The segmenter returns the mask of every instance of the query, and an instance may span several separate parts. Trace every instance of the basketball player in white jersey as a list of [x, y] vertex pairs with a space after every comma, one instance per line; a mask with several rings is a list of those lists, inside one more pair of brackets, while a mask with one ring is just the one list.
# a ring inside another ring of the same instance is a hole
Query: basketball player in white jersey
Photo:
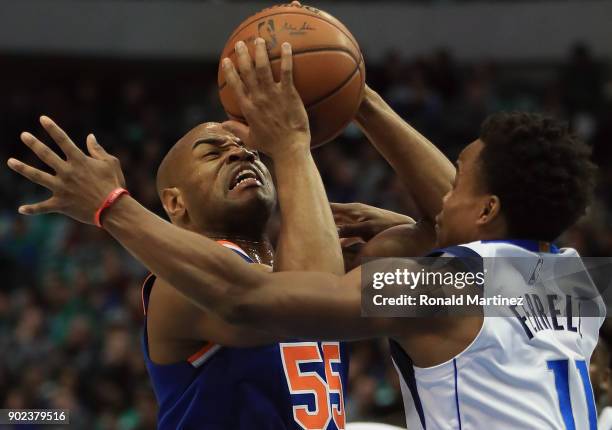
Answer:
[[[506, 307], [507, 318], [489, 317], [486, 312], [448, 318], [365, 318], [361, 316], [362, 266], [343, 276], [309, 272], [263, 273], [245, 265], [233, 264], [240, 258], [211, 240], [165, 223], [126, 195], [105, 210], [104, 227], [129, 251], [159, 277], [167, 280], [180, 292], [233, 324], [257, 327], [282, 338], [347, 339], [390, 337], [393, 357], [401, 380], [409, 429], [552, 429], [596, 429], [596, 418], [587, 367], [605, 314], [603, 308], [593, 317], [567, 316], [559, 311], [561, 304], [553, 297], [545, 308]], [[427, 237], [427, 218], [436, 220], [437, 255], [521, 257], [532, 273], [539, 264], [544, 274], [554, 262], [577, 255], [573, 249], [558, 250], [550, 243], [584, 213], [592, 193], [594, 169], [586, 146], [568, 134], [567, 129], [552, 120], [525, 113], [492, 115], [483, 125], [481, 135], [460, 153], [457, 173], [439, 151], [392, 112], [377, 95], [369, 91], [356, 120], [408, 186], [426, 219], [410, 229]], [[67, 197], [59, 184], [55, 196], [63, 205], [52, 209], [81, 220], [88, 211], [93, 214], [97, 208], [92, 202], [105, 200], [100, 189], [113, 189], [120, 174], [118, 165], [109, 163], [106, 171], [75, 185], [80, 191]], [[241, 97], [247, 97], [242, 80], [253, 72], [239, 54], [240, 77], [231, 62], [223, 63], [228, 82]], [[519, 288], [527, 289], [531, 284], [518, 265], [506, 269]], [[20, 211], [29, 215], [42, 212], [38, 206], [25, 206]], [[496, 284], [484, 284], [484, 296], [495, 293]], [[405, 269], [420, 270], [417, 262], [403, 261]], [[96, 192], [88, 181], [109, 182]], [[11, 160], [11, 167], [29, 177], [22, 166]], [[393, 233], [383, 232], [384, 240], [397, 240]], [[455, 175], [451, 190], [446, 179]], [[255, 58], [259, 70], [263, 56], [259, 56]]]

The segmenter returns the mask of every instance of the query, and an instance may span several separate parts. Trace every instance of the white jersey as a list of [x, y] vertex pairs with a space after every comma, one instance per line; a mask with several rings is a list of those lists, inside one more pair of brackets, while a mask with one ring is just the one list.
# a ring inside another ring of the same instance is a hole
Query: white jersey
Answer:
[[[391, 348], [394, 364], [399, 373], [408, 429], [582, 429], [597, 430], [596, 410], [588, 371], [590, 358], [598, 340], [598, 333], [605, 317], [605, 307], [589, 276], [582, 269], [582, 276], [593, 295], [594, 309], [586, 317], [577, 304], [572, 304], [562, 288], [554, 284], [559, 282], [559, 268], [568, 268], [573, 273], [572, 265], [583, 265], [574, 249], [554, 249], [550, 252], [539, 252], [542, 243], [531, 241], [481, 241], [444, 249], [444, 255], [487, 257], [514, 257], [509, 259], [482, 258], [483, 266], [486, 270], [483, 297], [516, 296], [518, 290], [523, 298], [521, 305], [497, 307], [495, 317], [485, 308], [482, 328], [471, 344], [451, 360], [433, 367], [421, 368], [414, 366], [400, 345], [391, 340]], [[534, 297], [534, 287], [556, 292], [542, 299]], [[546, 283], [545, 288], [533, 282], [536, 277]], [[505, 282], [489, 282], [502, 277]]]

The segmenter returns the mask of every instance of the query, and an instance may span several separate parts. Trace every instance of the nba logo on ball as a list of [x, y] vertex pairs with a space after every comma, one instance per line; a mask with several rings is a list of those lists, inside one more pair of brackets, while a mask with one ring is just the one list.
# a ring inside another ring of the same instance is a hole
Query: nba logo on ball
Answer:
[[273, 19], [268, 19], [267, 21], [263, 21], [259, 23], [257, 28], [259, 36], [266, 40], [266, 46], [269, 51], [273, 49], [278, 45], [277, 40], [275, 32], [275, 24]]

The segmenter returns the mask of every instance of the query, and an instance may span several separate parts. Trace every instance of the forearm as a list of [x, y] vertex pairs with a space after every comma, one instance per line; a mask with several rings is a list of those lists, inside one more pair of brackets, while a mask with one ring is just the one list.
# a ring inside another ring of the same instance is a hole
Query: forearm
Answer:
[[378, 94], [369, 89], [356, 117], [356, 122], [371, 142], [392, 167], [416, 200], [417, 204], [427, 218], [434, 219], [441, 209], [443, 196], [451, 189], [455, 174], [455, 169], [451, 162], [427, 139], [395, 113]]
[[[402, 334], [427, 332], [438, 317], [452, 314], [453, 309], [444, 305], [432, 306], [420, 303], [422, 295], [438, 300], [458, 295], [477, 294], [481, 287], [475, 284], [465, 284], [459, 289], [452, 284], [436, 283], [436, 277], [429, 275], [440, 272], [440, 279], [447, 279], [444, 275], [466, 270], [461, 261], [429, 260], [399, 258], [372, 260], [342, 276], [313, 272], [287, 272], [267, 274], [258, 281], [254, 287], [240, 295], [230, 322], [240, 325], [255, 326], [281, 338], [353, 340], [374, 337], [395, 337]], [[389, 312], [386, 317], [362, 316], [362, 311], [372, 307], [367, 303], [377, 302], [381, 297], [397, 301], [411, 297], [414, 304], [404, 309], [378, 308]], [[375, 274], [393, 274], [398, 272], [411, 273], [423, 273], [421, 280], [408, 287], [398, 279], [374, 288]], [[480, 307], [470, 305], [466, 309], [476, 315]], [[431, 318], [431, 323], [425, 323], [421, 318]], [[397, 311], [408, 317], [399, 319]]]
[[378, 257], [415, 257], [426, 255], [429, 251], [435, 247], [435, 230], [432, 224], [426, 220], [421, 222], [394, 226], [380, 233], [365, 244], [360, 250], [359, 259]]
[[[229, 323], [263, 329], [280, 339], [288, 335], [303, 335], [314, 338], [321, 336], [330, 338], [329, 323], [352, 322], [330, 333], [350, 338], [363, 337], [367, 332], [360, 317], [360, 303], [359, 274], [344, 277], [326, 273], [301, 272], [265, 273], [253, 269], [232, 252], [201, 235], [180, 228], [165, 221], [149, 211], [129, 196], [124, 196], [105, 212], [103, 219], [104, 228], [125, 248], [155, 274], [194, 302], [212, 311]], [[350, 279], [352, 288], [348, 288], [346, 279]], [[320, 313], [322, 318], [319, 322], [315, 321]]]
[[197, 304], [217, 312], [222, 312], [235, 291], [234, 286], [238, 285], [242, 288], [247, 288], [256, 282], [259, 273], [243, 263], [239, 256], [201, 235], [178, 227], [162, 219], [149, 211], [129, 196], [123, 196], [110, 208], [105, 211], [103, 218], [103, 226], [118, 242], [153, 273], [167, 282]]
[[397, 328], [392, 325], [401, 321], [390, 319], [367, 318], [361, 317], [361, 273], [359, 269], [342, 276], [327, 273], [309, 272], [285, 272], [269, 274], [254, 288], [246, 292], [239, 300], [240, 304], [236, 304], [237, 311], [233, 314], [231, 322], [238, 325], [257, 326], [280, 339], [292, 338], [326, 340], [355, 340], [373, 337], [393, 335]]
[[281, 226], [275, 261], [275, 271], [303, 270], [342, 274], [344, 269], [343, 260], [337, 230], [322, 181], [311, 154], [293, 154], [279, 160], [275, 160], [275, 171], [281, 216]]

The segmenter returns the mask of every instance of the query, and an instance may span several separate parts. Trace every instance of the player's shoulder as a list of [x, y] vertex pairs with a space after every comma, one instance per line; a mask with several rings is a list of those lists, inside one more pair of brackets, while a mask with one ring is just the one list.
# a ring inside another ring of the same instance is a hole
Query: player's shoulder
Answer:
[[[187, 309], [199, 315], [204, 313], [203, 309], [195, 304], [176, 289], [167, 281], [152, 274], [149, 274], [143, 284], [142, 294], [143, 298], [143, 305], [146, 314], [149, 306], [149, 302], [154, 301], [156, 309], [161, 309], [165, 314], [169, 311], [174, 314], [181, 315], [188, 315]], [[247, 263], [251, 263], [255, 268], [264, 271], [271, 272], [272, 268], [266, 265], [254, 263], [254, 262], [244, 249], [235, 243], [227, 240], [217, 240], [218, 244], [231, 250], [243, 258]]]
[[196, 312], [199, 313], [203, 310], [194, 304], [175, 288], [167, 281], [158, 277], [156, 277], [150, 281], [148, 304], [146, 313], [149, 318], [153, 317], [155, 318], [160, 317], [165, 320], [170, 316], [178, 320], [186, 320], [190, 313]]

